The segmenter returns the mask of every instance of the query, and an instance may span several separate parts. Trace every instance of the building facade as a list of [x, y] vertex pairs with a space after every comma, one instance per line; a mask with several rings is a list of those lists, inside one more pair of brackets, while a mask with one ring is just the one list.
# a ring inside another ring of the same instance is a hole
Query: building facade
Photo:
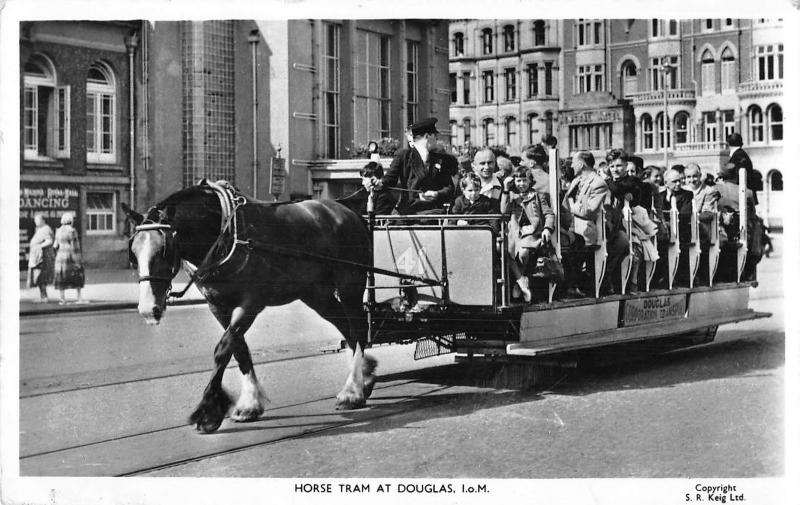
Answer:
[[353, 191], [360, 181], [358, 171], [367, 161], [366, 147], [371, 140], [391, 149], [403, 144], [405, 126], [421, 118], [436, 116], [442, 129], [448, 123], [447, 24], [443, 21], [401, 20], [218, 20], [198, 22], [29, 22], [21, 25], [20, 54], [21, 143], [20, 148], [20, 257], [22, 265], [36, 212], [43, 212], [54, 227], [65, 210], [74, 213], [88, 267], [127, 265], [127, 224], [120, 210], [120, 202], [142, 211], [172, 193], [203, 178], [229, 180], [243, 191], [264, 200], [338, 197]]
[[[646, 165], [669, 166], [697, 162], [705, 172], [714, 173], [731, 155], [725, 140], [730, 133], [741, 132], [745, 148], [764, 182], [760, 211], [775, 226], [780, 226], [783, 184], [780, 162], [783, 142], [783, 33], [780, 19], [601, 19], [452, 21], [450, 31], [451, 128], [455, 146], [501, 146], [513, 153], [525, 144], [539, 141], [550, 132], [556, 136], [562, 155], [586, 149], [601, 157], [613, 146], [643, 158]], [[540, 100], [534, 92], [541, 92], [541, 67], [552, 60], [555, 96]]]
[[449, 32], [450, 59], [449, 74], [451, 94], [450, 117], [451, 145], [461, 149], [484, 146], [508, 146], [511, 151], [517, 151], [525, 144], [536, 143], [558, 131], [558, 116], [561, 85], [561, 23], [555, 20], [455, 20], [450, 23]]
[[131, 176], [131, 88], [129, 79], [135, 40], [130, 37], [138, 23], [118, 22], [23, 22], [20, 26], [20, 256], [20, 264], [24, 264], [30, 238], [34, 228], [33, 216], [40, 212], [55, 230], [64, 212], [75, 214], [75, 226], [80, 231], [85, 261], [89, 264], [123, 265], [127, 241], [123, 235], [124, 221], [118, 210], [120, 202], [130, 202]]

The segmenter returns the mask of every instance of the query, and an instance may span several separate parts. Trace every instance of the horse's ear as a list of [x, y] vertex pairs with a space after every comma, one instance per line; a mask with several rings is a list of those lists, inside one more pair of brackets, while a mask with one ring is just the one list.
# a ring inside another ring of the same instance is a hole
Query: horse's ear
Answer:
[[144, 217], [139, 213], [130, 208], [126, 203], [122, 202], [120, 205], [128, 220], [129, 220], [133, 223], [138, 226], [143, 221]]

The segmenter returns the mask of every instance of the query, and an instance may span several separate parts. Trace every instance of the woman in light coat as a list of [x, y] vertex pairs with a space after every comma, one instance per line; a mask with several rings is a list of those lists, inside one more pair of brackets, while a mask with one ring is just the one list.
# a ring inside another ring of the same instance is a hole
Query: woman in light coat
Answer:
[[77, 289], [77, 303], [84, 303], [81, 294], [85, 279], [84, 268], [82, 262], [79, 240], [77, 231], [73, 226], [73, 217], [71, 213], [65, 213], [61, 218], [61, 226], [56, 230], [54, 246], [56, 250], [55, 267], [55, 288], [60, 291], [60, 304], [66, 304], [65, 289]]
[[36, 228], [35, 232], [30, 241], [30, 247], [28, 263], [28, 276], [27, 283], [28, 287], [38, 287], [40, 294], [40, 302], [48, 302], [47, 285], [53, 282], [54, 266], [54, 261], [55, 255], [53, 247], [54, 241], [54, 236], [52, 228], [46, 223], [42, 214], [36, 214], [34, 217]]

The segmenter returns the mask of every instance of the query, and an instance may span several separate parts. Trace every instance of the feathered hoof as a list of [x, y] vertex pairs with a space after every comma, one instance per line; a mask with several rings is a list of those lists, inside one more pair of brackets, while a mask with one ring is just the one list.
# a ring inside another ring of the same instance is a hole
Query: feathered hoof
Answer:
[[375, 373], [377, 366], [377, 359], [365, 354], [362, 366], [362, 371], [364, 378], [364, 385], [363, 390], [364, 398], [367, 399], [371, 396], [373, 389], [377, 379], [377, 375]]
[[340, 393], [337, 397], [336, 410], [353, 410], [363, 408], [366, 404], [366, 398], [362, 395], [357, 395], [353, 393]]
[[217, 430], [220, 426], [232, 402], [229, 396], [222, 390], [215, 391], [210, 390], [205, 393], [203, 398], [197, 408], [190, 416], [189, 423], [195, 426], [196, 430], [205, 433], [211, 433]]
[[250, 422], [258, 420], [264, 411], [263, 407], [235, 407], [230, 415], [230, 419], [236, 422]]

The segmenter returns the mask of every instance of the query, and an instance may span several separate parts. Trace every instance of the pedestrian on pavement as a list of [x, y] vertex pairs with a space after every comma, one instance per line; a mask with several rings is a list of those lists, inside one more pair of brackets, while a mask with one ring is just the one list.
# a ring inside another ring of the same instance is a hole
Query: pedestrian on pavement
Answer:
[[30, 247], [28, 265], [28, 274], [27, 283], [28, 287], [38, 287], [40, 294], [40, 302], [48, 302], [47, 285], [53, 282], [54, 264], [55, 253], [53, 248], [54, 240], [54, 234], [52, 228], [46, 223], [42, 214], [38, 213], [34, 215], [36, 229], [30, 241]]
[[85, 274], [82, 260], [78, 234], [73, 225], [73, 213], [67, 212], [61, 216], [61, 226], [56, 230], [54, 246], [56, 250], [55, 265], [55, 287], [60, 293], [60, 304], [64, 306], [66, 302], [65, 289], [77, 289], [77, 303], [85, 303], [80, 294], [85, 282]]

